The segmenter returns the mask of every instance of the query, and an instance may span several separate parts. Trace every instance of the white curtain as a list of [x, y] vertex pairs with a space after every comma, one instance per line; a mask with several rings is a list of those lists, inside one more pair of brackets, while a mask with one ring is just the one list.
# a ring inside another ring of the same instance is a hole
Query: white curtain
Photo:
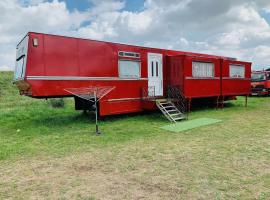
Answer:
[[214, 65], [213, 63], [203, 62], [192, 62], [192, 76], [195, 77], [214, 77]]
[[241, 65], [230, 65], [230, 77], [233, 78], [244, 78], [245, 76], [245, 67]]
[[140, 62], [136, 61], [126, 60], [119, 60], [119, 76], [123, 78], [140, 78]]

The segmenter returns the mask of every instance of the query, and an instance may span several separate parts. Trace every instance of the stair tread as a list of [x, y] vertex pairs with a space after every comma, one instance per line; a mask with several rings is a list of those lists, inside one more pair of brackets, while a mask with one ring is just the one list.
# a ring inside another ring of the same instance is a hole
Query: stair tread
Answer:
[[168, 110], [169, 113], [175, 112], [179, 112], [179, 111], [175, 109], [173, 110]]
[[185, 116], [184, 116], [177, 118], [172, 118], [175, 120], [185, 119]]
[[163, 102], [167, 102], [169, 100], [165, 99], [156, 99], [156, 101], [160, 103]]
[[165, 108], [174, 108], [176, 107], [172, 105], [170, 106], [162, 106]]
[[170, 116], [174, 116], [181, 115], [183, 114], [180, 112], [174, 114], [170, 114]]
[[171, 101], [172, 100], [164, 99], [158, 99], [157, 98], [156, 103], [158, 107], [169, 121], [174, 122], [176, 122], [178, 120], [184, 119], [186, 118], [184, 114], [180, 111], [177, 108]]
[[161, 105], [172, 104], [171, 102], [167, 102], [165, 103], [160, 103]]

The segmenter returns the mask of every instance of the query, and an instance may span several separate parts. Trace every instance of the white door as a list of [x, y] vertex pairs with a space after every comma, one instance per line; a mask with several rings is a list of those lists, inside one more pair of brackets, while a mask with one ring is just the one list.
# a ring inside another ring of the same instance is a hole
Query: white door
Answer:
[[162, 58], [162, 54], [152, 53], [148, 53], [148, 95], [151, 96], [163, 96], [163, 73]]

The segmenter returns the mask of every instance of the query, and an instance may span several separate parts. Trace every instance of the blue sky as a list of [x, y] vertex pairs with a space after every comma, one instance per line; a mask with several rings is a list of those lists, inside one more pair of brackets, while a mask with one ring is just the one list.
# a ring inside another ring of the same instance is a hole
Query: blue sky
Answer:
[[253, 62], [253, 69], [258, 69], [270, 65], [270, 0], [228, 0], [224, 1], [210, 0], [118, 0], [7, 0], [0, 0], [0, 70], [13, 70], [15, 61], [16, 47], [17, 42], [29, 31], [33, 31], [102, 40], [171, 49], [204, 53], [219, 55], [238, 58], [240, 60], [249, 61]]
[[[80, 11], [85, 11], [90, 8], [90, 7], [94, 5], [88, 0], [74, 0], [76, 1], [72, 0], [65, 0], [67, 7], [69, 10], [73, 10], [76, 9]], [[130, 1], [125, 1], [125, 5], [124, 10], [131, 11], [139, 11], [143, 9], [144, 0], [128, 0]]]

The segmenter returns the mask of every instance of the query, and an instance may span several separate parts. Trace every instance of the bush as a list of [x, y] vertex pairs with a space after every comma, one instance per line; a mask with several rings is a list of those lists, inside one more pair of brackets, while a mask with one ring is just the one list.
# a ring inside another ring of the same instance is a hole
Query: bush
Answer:
[[63, 108], [65, 105], [64, 99], [62, 98], [53, 98], [49, 100], [50, 105], [54, 108]]

